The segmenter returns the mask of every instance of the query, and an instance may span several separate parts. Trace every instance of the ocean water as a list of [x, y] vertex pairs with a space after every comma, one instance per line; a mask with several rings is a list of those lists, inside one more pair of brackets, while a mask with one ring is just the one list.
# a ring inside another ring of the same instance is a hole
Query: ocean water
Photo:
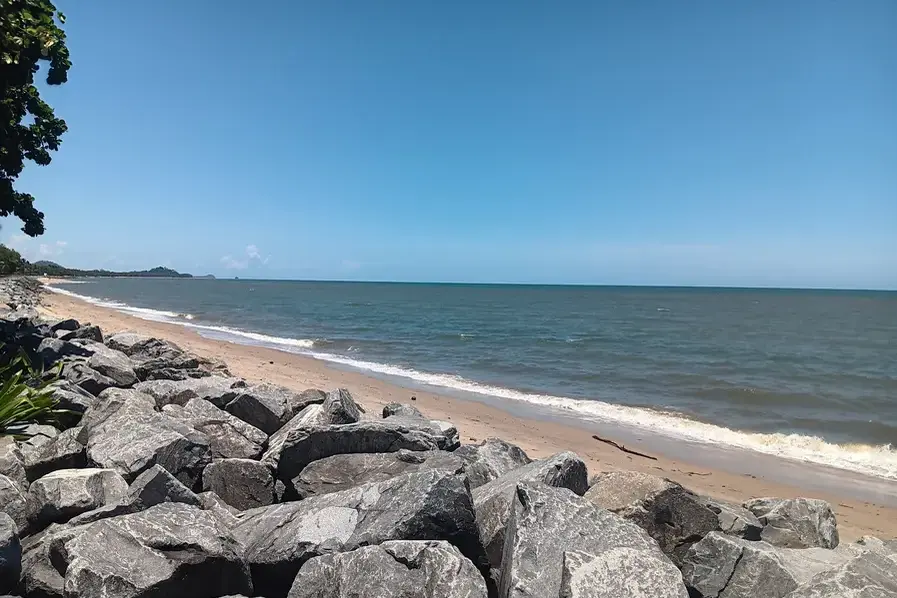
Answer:
[[540, 405], [601, 422], [619, 422], [694, 441], [733, 446], [779, 456], [837, 467], [897, 480], [897, 293], [839, 291], [419, 284], [205, 280], [101, 279], [56, 285], [56, 289], [148, 319], [176, 322], [207, 336], [305, 354], [390, 378]]

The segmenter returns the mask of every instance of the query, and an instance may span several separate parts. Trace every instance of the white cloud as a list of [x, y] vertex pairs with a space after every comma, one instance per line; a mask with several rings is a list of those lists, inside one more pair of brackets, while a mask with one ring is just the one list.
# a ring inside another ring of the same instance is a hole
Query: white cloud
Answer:
[[57, 256], [62, 254], [67, 242], [63, 241], [57, 241], [53, 244], [40, 244], [38, 250], [39, 255], [47, 258]]
[[249, 244], [245, 249], [246, 258], [236, 258], [231, 255], [226, 255], [221, 258], [221, 262], [226, 269], [241, 270], [246, 269], [253, 263], [264, 265], [268, 263], [270, 256], [263, 257], [261, 252], [255, 244]]
[[23, 235], [19, 234], [11, 236], [6, 245], [18, 251], [26, 260], [33, 261], [46, 260], [57, 257], [63, 254], [68, 242], [60, 240], [53, 242], [47, 242], [39, 243], [36, 239]]

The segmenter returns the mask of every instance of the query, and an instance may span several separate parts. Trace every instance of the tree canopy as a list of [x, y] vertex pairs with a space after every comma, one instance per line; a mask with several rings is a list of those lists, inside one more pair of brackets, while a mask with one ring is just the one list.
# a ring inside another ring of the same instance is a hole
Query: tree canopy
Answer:
[[43, 166], [51, 162], [50, 152], [58, 149], [61, 136], [67, 129], [65, 121], [56, 117], [53, 110], [40, 96], [34, 80], [42, 61], [47, 63], [46, 84], [55, 85], [65, 83], [71, 64], [63, 30], [58, 26], [64, 22], [64, 16], [50, 0], [0, 0], [0, 216], [14, 215], [23, 222], [23, 233], [36, 237], [44, 232], [43, 213], [34, 207], [34, 197], [30, 194], [16, 191], [13, 184], [24, 168], [26, 159]]

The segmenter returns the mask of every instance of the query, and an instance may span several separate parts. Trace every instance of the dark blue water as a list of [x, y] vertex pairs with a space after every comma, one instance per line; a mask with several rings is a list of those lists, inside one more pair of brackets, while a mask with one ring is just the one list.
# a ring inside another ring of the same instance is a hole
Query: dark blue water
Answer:
[[886, 445], [897, 442], [897, 293], [787, 290], [580, 287], [197, 280], [103, 279], [58, 287], [107, 302], [149, 309], [137, 314], [198, 327], [203, 334], [306, 353], [381, 374], [581, 412], [583, 417], [634, 423], [663, 432], [838, 465], [897, 478], [897, 454]]

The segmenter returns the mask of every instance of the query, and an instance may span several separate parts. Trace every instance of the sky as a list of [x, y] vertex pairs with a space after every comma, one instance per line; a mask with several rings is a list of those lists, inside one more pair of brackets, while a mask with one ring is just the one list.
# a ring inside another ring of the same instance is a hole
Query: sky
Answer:
[[592, 2], [477, 1], [305, 2], [56, 0], [68, 18], [65, 27], [73, 63], [68, 84], [44, 90], [44, 96], [70, 127], [50, 166], [26, 168], [17, 187], [35, 195], [48, 232], [38, 239], [23, 238], [14, 219], [4, 220], [0, 239], [33, 260], [45, 259], [80, 268], [139, 269], [162, 265], [191, 273], [248, 278], [815, 287], [897, 289], [897, 2], [805, 0]]

